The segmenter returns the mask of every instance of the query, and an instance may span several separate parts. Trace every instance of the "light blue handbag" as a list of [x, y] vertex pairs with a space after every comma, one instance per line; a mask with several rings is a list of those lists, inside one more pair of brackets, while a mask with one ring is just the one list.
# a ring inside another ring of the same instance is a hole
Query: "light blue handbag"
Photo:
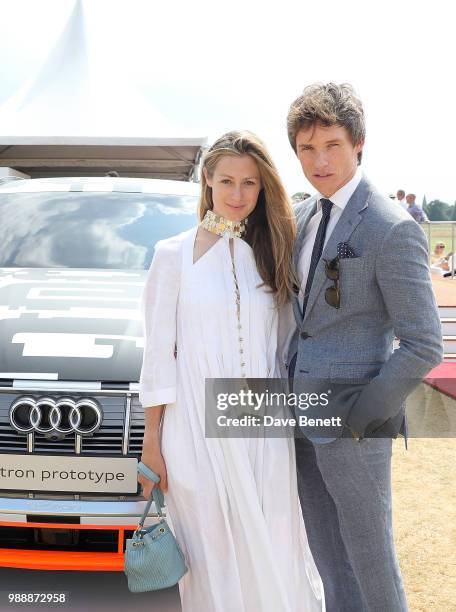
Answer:
[[[134, 592], [142, 592], [163, 589], [175, 585], [187, 571], [184, 556], [162, 513], [164, 498], [161, 490], [155, 485], [136, 529], [131, 539], [127, 539], [124, 561], [124, 571], [127, 577], [129, 591]], [[153, 500], [161, 521], [145, 529], [144, 522], [148, 513]], [[160, 482], [160, 477], [143, 463], [138, 463], [138, 471], [156, 483]]]

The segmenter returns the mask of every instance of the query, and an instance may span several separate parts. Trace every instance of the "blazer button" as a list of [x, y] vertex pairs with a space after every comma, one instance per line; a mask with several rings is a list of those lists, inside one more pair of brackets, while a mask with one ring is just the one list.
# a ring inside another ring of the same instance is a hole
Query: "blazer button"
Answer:
[[312, 337], [307, 333], [308, 332], [303, 331], [301, 332], [300, 333], [300, 337], [303, 339], [307, 339]]

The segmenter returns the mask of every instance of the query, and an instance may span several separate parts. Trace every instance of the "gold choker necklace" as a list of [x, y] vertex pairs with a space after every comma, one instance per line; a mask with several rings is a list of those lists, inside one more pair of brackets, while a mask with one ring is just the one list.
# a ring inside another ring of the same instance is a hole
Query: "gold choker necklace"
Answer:
[[248, 218], [246, 218], [241, 221], [232, 221], [227, 219], [222, 216], [215, 213], [211, 210], [207, 210], [204, 219], [200, 222], [200, 226], [207, 230], [220, 236], [232, 238], [236, 237], [241, 238], [246, 230], [246, 226], [248, 222]]

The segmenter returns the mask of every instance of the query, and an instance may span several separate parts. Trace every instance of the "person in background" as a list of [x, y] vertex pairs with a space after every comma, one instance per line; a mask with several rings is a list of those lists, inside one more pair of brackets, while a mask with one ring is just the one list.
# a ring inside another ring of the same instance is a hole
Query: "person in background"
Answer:
[[431, 265], [434, 266], [439, 267], [447, 271], [449, 267], [448, 261], [449, 257], [444, 255], [445, 248], [445, 244], [442, 242], [438, 242], [435, 246], [434, 250], [431, 254]]
[[452, 273], [452, 269], [454, 257], [454, 254], [451, 252], [445, 255], [445, 244], [442, 242], [437, 242], [435, 246], [434, 250], [431, 254], [431, 271], [438, 271], [441, 276], [450, 276]]
[[408, 206], [405, 197], [405, 191], [401, 189], [399, 189], [396, 194], [397, 203], [400, 204], [406, 211]]
[[416, 202], [416, 195], [412, 193], [408, 193], [406, 197], [407, 207], [407, 212], [419, 223], [428, 222], [429, 220], [426, 214], [420, 206]]
[[311, 197], [311, 194], [310, 194], [306, 192], [296, 192], [291, 198], [292, 204], [293, 206]]

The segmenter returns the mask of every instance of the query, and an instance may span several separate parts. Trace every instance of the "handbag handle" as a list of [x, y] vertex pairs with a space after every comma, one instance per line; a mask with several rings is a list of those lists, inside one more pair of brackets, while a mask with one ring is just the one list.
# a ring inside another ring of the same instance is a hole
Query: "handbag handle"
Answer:
[[[148, 500], [138, 525], [137, 531], [142, 528], [149, 511], [149, 510], [153, 500], [158, 514], [162, 519], [163, 517], [162, 507], [164, 506], [164, 500], [162, 491], [156, 486], [154, 486], [151, 493], [149, 500]], [[142, 462], [138, 462], [137, 471], [141, 473], [148, 478], [158, 484], [160, 481], [160, 477], [146, 465]]]

